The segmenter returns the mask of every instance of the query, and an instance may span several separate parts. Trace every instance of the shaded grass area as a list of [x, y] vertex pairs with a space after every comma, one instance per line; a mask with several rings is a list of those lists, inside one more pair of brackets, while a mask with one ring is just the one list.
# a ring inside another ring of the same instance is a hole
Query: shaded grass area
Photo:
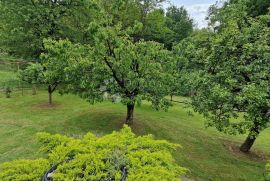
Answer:
[[[42, 131], [53, 133], [59, 133], [76, 137], [81, 137], [89, 131], [99, 135], [110, 133], [114, 130], [120, 130], [124, 121], [126, 110], [122, 104], [118, 103], [105, 102], [92, 105], [75, 96], [69, 95], [60, 96], [54, 93], [54, 99], [55, 103], [53, 107], [46, 106], [47, 100], [47, 96], [46, 92], [39, 92], [38, 95], [33, 96], [29, 94], [22, 96], [18, 94], [13, 95], [11, 99], [7, 99], [0, 95], [0, 163], [14, 159], [29, 158], [35, 158], [42, 155], [38, 151], [38, 145], [35, 138], [36, 133]], [[251, 181], [262, 179], [265, 161], [252, 159], [248, 156], [233, 152], [229, 149], [227, 145], [238, 145], [244, 140], [245, 136], [238, 136], [234, 137], [225, 135], [212, 129], [205, 129], [202, 117], [195, 113], [191, 116], [190, 109], [181, 104], [176, 104], [166, 112], [162, 111], [158, 112], [152, 109], [149, 104], [143, 103], [141, 107], [135, 107], [135, 122], [132, 128], [135, 133], [139, 135], [146, 134], [154, 134], [157, 139], [165, 139], [182, 145], [182, 149], [177, 150], [174, 155], [177, 162], [191, 171], [187, 175], [197, 180], [214, 180], [231, 181], [244, 180]], [[254, 146], [254, 149], [259, 150], [265, 154], [270, 156], [270, 130], [268, 129], [261, 134]]]

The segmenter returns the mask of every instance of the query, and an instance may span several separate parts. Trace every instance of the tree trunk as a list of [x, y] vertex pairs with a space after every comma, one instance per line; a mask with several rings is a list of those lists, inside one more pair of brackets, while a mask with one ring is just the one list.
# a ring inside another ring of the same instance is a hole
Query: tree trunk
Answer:
[[48, 88], [49, 101], [49, 105], [52, 105], [52, 93], [53, 93], [51, 85], [49, 85]]
[[55, 82], [52, 84], [48, 85], [49, 100], [49, 104], [52, 105], [52, 95], [56, 88], [58, 84], [59, 83]]
[[[241, 145], [240, 150], [241, 151], [245, 153], [248, 153], [253, 145], [256, 139], [256, 137], [259, 133], [259, 131], [256, 125], [255, 126], [255, 127], [251, 129], [249, 134], [244, 143]], [[254, 132], [257, 135], [255, 136], [254, 137]]]
[[256, 137], [252, 137], [248, 136], [243, 144], [241, 145], [240, 150], [241, 151], [245, 153], [248, 153], [250, 150], [256, 139]]
[[49, 92], [49, 105], [52, 105], [52, 92]]
[[173, 100], [173, 95], [169, 96], [171, 97], [171, 103]]
[[134, 108], [134, 104], [127, 104], [127, 111], [126, 124], [130, 125], [133, 124], [133, 118]]
[[34, 86], [33, 84], [32, 89], [32, 95], [36, 95], [36, 89], [37, 89], [35, 84]]

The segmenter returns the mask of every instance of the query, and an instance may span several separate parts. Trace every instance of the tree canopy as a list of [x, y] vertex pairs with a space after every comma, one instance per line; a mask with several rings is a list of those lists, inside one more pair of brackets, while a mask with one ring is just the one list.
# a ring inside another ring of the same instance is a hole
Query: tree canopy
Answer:
[[[211, 48], [203, 59], [204, 62], [202, 78], [198, 82], [197, 96], [193, 98], [193, 105], [196, 111], [204, 114], [208, 118], [208, 125], [216, 127], [220, 131], [232, 134], [249, 132], [248, 137], [240, 149], [244, 152], [248, 152], [261, 131], [269, 127], [270, 115], [270, 93], [269, 89], [270, 81], [269, 75], [270, 71], [269, 66], [264, 66], [270, 64], [269, 50], [270, 50], [269, 44], [270, 40], [269, 33], [269, 26], [270, 18], [269, 14], [254, 18], [247, 16], [243, 4], [235, 4], [225, 9], [223, 13], [227, 12], [228, 16], [223, 19], [219, 30], [214, 36], [211, 42]], [[206, 51], [200, 53], [198, 48], [199, 54], [204, 55]]]
[[[170, 74], [166, 70], [171, 65], [170, 58], [170, 53], [160, 44], [154, 42], [140, 41], [134, 43], [126, 33], [120, 29], [122, 27], [96, 27], [94, 37], [95, 41], [93, 46], [89, 46], [75, 45], [68, 41], [47, 41], [45, 45], [47, 53], [42, 56], [47, 58], [46, 68], [52, 73], [64, 75], [63, 79], [68, 85], [68, 91], [75, 93], [86, 99], [92, 103], [103, 100], [103, 96], [105, 92], [114, 95], [121, 96], [123, 104], [127, 105], [127, 114], [126, 123], [132, 123], [133, 119], [133, 111], [135, 103], [139, 99], [143, 99], [152, 102], [155, 108], [167, 108], [168, 102], [165, 98], [168, 93], [167, 82], [170, 78]], [[59, 69], [64, 70], [63, 74]]]
[[90, 21], [94, 15], [92, 14], [93, 10], [90, 10], [93, 4], [91, 1], [85, 0], [27, 0], [23, 1], [19, 0], [0, 0], [0, 24], [2, 25], [0, 31], [0, 38], [1, 40], [0, 47], [9, 53], [18, 57], [21, 57], [33, 60], [34, 59], [38, 59], [40, 54], [43, 52], [43, 38], [63, 39], [67, 38], [71, 41], [84, 43], [86, 41], [88, 36], [86, 30]]

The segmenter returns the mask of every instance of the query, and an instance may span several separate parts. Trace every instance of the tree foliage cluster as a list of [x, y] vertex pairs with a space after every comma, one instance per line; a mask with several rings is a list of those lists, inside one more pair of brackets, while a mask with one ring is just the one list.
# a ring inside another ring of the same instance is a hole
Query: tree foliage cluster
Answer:
[[[213, 31], [205, 30], [200, 30], [181, 42], [175, 48], [175, 53], [178, 58], [178, 65], [182, 66], [179, 74], [181, 78], [177, 80], [184, 79], [184, 87], [190, 87], [195, 93], [192, 103], [195, 110], [204, 115], [207, 119], [207, 126], [212, 126], [223, 132], [230, 134], [241, 134], [248, 133], [248, 137], [240, 148], [241, 151], [248, 152], [254, 143], [260, 132], [269, 127], [270, 119], [270, 68], [270, 36], [269, 32], [270, 14], [260, 10], [258, 17], [250, 13], [253, 6], [249, 6], [250, 1], [246, 0], [243, 1], [233, 1], [225, 4], [221, 8], [213, 6], [210, 10], [210, 27]], [[188, 78], [194, 78], [192, 85], [182, 76], [187, 70]]]
[[88, 24], [92, 19], [91, 3], [87, 0], [82, 1], [78, 0], [28, 0], [24, 1], [16, 0], [0, 0], [0, 14], [1, 32], [0, 34], [1, 42], [0, 46], [6, 51], [15, 56], [30, 59], [37, 59], [43, 50], [43, 39], [47, 38], [62, 39], [67, 38], [74, 42], [79, 42], [83, 43], [87, 38], [86, 30]]
[[46, 133], [38, 133], [38, 139], [41, 144], [41, 151], [47, 154], [47, 158], [42, 158], [35, 160], [18, 160], [0, 165], [0, 180], [40, 180], [52, 165], [58, 164], [52, 174], [53, 180], [104, 180], [111, 179], [120, 180], [122, 173], [121, 171], [124, 167], [127, 168], [127, 180], [174, 180], [179, 180], [180, 176], [186, 172], [186, 169], [177, 165], [172, 156], [172, 152], [180, 146], [163, 140], [154, 140], [152, 135], [141, 136], [137, 137], [132, 132], [130, 128], [126, 126], [121, 130], [102, 137], [97, 137], [91, 133], [86, 134], [82, 139], [77, 139], [60, 135], [53, 135]]
[[[0, 36], [1, 40], [0, 47], [11, 54], [20, 57], [31, 59], [38, 59], [40, 54], [44, 51], [43, 43], [43, 39], [50, 38], [58, 40], [61, 39], [68, 39], [73, 42], [82, 44], [87, 43], [91, 40], [91, 36], [88, 31], [88, 26], [90, 22], [96, 21], [102, 21], [103, 17], [99, 11], [105, 11], [110, 17], [113, 24], [121, 23], [125, 28], [132, 26], [137, 22], [141, 22], [143, 26], [142, 30], [133, 35], [136, 40], [143, 39], [157, 41], [161, 43], [165, 43], [168, 48], [174, 43], [179, 41], [192, 32], [193, 28], [193, 22], [183, 7], [179, 8], [173, 6], [165, 13], [161, 6], [164, 0], [135, 0], [120, 0], [114, 1], [102, 0], [98, 1], [84, 0], [28, 0], [24, 1], [16, 0], [0, 0], [0, 16], [1, 30]], [[170, 39], [170, 42], [166, 41]]]

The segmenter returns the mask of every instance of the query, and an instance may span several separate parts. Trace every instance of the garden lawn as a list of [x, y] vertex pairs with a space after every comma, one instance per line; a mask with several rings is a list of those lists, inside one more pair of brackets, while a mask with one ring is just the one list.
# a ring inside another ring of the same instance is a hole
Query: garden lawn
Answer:
[[[31, 95], [30, 91], [23, 96], [19, 93], [13, 93], [10, 99], [5, 98], [2, 92], [0, 96], [0, 163], [22, 158], [33, 159], [42, 156], [38, 151], [38, 145], [35, 136], [37, 132], [45, 131], [52, 133], [58, 133], [76, 137], [81, 137], [85, 134], [90, 131], [98, 135], [110, 133], [114, 130], [118, 130], [122, 127], [124, 120], [126, 111], [125, 107], [120, 103], [103, 102], [92, 105], [81, 99], [72, 95], [59, 96], [56, 92], [53, 96], [54, 106], [50, 108], [47, 104], [47, 95], [45, 91], [39, 91], [37, 95]], [[206, 129], [201, 116], [192, 112], [182, 104], [176, 104], [166, 112], [162, 111], [158, 112], [152, 109], [149, 104], [143, 103], [141, 107], [135, 107], [135, 122], [132, 128], [135, 133], [139, 135], [148, 134], [154, 134], [157, 139], [165, 139], [171, 142], [182, 144], [182, 149], [177, 150], [174, 155], [177, 162], [190, 170], [187, 176], [196, 180], [235, 181], [256, 181], [262, 178], [264, 169], [265, 161], [255, 156], [246, 156], [237, 152], [234, 146], [239, 145], [245, 138], [245, 136], [227, 136], [212, 129]], [[270, 156], [270, 131], [269, 129], [262, 132], [255, 144], [253, 148], [262, 155], [266, 156]]]

